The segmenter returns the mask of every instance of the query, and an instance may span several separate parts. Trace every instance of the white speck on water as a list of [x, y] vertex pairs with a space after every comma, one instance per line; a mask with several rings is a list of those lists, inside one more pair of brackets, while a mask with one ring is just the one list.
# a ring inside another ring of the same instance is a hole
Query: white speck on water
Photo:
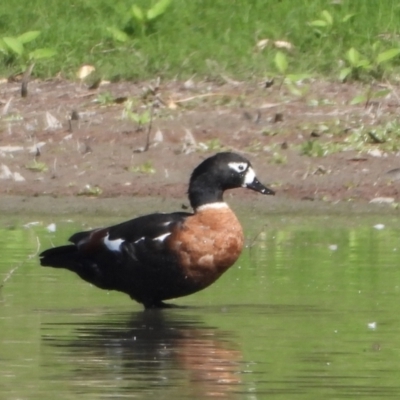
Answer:
[[374, 228], [378, 230], [381, 230], [385, 228], [385, 225], [383, 224], [378, 224], [374, 225]]
[[48, 232], [55, 232], [56, 230], [56, 224], [54, 223], [50, 223], [52, 224], [49, 224], [46, 228]]
[[368, 328], [372, 330], [375, 330], [377, 326], [377, 323], [375, 322], [370, 322], [372, 323], [368, 323]]
[[332, 251], [336, 251], [338, 249], [338, 245], [334, 244], [332, 244], [327, 247]]
[[22, 226], [25, 228], [31, 228], [31, 227], [40, 225], [40, 222], [38, 221], [32, 221], [34, 222], [30, 222]]

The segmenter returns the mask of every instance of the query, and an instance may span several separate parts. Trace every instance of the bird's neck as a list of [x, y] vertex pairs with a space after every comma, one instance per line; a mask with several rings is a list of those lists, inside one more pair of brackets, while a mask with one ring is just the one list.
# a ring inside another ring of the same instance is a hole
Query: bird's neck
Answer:
[[193, 209], [196, 210], [200, 207], [210, 204], [219, 203], [223, 203], [223, 193], [224, 191], [220, 185], [209, 177], [205, 176], [200, 176], [190, 182], [189, 186], [188, 195], [190, 203]]

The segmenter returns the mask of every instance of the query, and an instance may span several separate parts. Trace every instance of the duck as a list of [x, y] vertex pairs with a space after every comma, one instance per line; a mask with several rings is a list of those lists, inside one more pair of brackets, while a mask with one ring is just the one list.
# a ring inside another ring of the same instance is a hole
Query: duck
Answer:
[[201, 162], [193, 171], [190, 177], [188, 189], [188, 196], [193, 212], [156, 213], [140, 216], [119, 224], [76, 233], [69, 238], [69, 244], [44, 250], [39, 256], [41, 265], [46, 267], [63, 268], [74, 272], [82, 279], [99, 288], [109, 291], [113, 290], [125, 293], [132, 299], [143, 305], [145, 309], [174, 307], [164, 301], [189, 295], [204, 289], [212, 284], [235, 263], [242, 251], [244, 244], [244, 234], [240, 223], [234, 212], [224, 200], [223, 195], [226, 190], [240, 187], [252, 190], [264, 195], [275, 195], [274, 191], [260, 183], [249, 160], [239, 154], [232, 152], [219, 152]]

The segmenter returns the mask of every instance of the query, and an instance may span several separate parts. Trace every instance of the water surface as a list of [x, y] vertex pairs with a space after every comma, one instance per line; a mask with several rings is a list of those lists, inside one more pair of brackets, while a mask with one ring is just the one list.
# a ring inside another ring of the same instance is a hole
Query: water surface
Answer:
[[[124, 294], [102, 291], [82, 281], [71, 272], [39, 267], [36, 255], [39, 242], [42, 248], [63, 243], [75, 231], [116, 221], [110, 218], [100, 218], [83, 221], [79, 218], [41, 218], [38, 225], [24, 227], [32, 218], [10, 216], [0, 218], [0, 282], [5, 281], [0, 292], [0, 386], [3, 399], [93, 399], [106, 398], [175, 399], [225, 397], [231, 399], [314, 399], [318, 398], [365, 399], [400, 398], [400, 326], [398, 312], [400, 289], [400, 231], [397, 217], [376, 215], [362, 216], [250, 216], [243, 214], [239, 218], [245, 222], [247, 247], [237, 264], [216, 283], [205, 291], [174, 301], [185, 308], [146, 312]], [[57, 232], [47, 232], [46, 226], [56, 221]]]

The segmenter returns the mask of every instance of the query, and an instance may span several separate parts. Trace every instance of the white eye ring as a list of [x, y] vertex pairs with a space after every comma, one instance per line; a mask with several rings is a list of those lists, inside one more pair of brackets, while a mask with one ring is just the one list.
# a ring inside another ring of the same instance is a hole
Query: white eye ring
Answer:
[[230, 168], [239, 173], [241, 173], [247, 169], [248, 165], [246, 162], [231, 162], [229, 163], [228, 164], [229, 168]]

